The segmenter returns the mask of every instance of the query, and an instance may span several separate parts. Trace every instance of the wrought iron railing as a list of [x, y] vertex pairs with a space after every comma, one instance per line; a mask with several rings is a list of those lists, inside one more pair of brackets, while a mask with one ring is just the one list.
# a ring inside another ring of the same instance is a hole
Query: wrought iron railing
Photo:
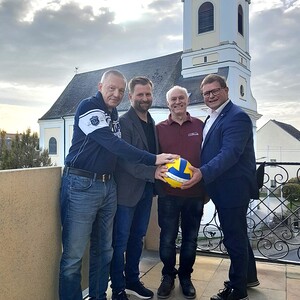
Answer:
[[[249, 238], [256, 258], [262, 258], [277, 261], [291, 262], [300, 264], [300, 199], [296, 196], [285, 192], [284, 188], [288, 186], [291, 178], [294, 178], [296, 184], [300, 184], [300, 163], [295, 163], [265, 162], [264, 184], [260, 191], [260, 198], [257, 200], [251, 200], [249, 206], [247, 217]], [[223, 244], [223, 235], [218, 218], [217, 213], [211, 202], [211, 218], [201, 223], [198, 238], [198, 250], [204, 252], [226, 254], [226, 249]]]

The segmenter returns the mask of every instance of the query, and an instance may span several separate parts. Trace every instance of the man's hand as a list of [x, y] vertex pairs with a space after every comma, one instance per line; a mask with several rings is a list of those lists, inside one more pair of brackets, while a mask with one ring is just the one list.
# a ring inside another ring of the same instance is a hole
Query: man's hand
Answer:
[[166, 182], [164, 178], [165, 176], [166, 178], [166, 173], [168, 170], [167, 166], [163, 165], [161, 165], [157, 167], [155, 173], [155, 179], [162, 180], [160, 181]]
[[174, 160], [175, 159], [179, 157], [179, 155], [171, 154], [161, 153], [163, 154], [156, 155], [156, 160], [155, 165], [161, 165], [167, 163], [173, 162]]
[[190, 188], [196, 184], [201, 181], [202, 177], [202, 173], [201, 173], [200, 169], [196, 168], [192, 166], [188, 167], [192, 170], [193, 174], [191, 179], [185, 182], [181, 185], [181, 189], [186, 189]]

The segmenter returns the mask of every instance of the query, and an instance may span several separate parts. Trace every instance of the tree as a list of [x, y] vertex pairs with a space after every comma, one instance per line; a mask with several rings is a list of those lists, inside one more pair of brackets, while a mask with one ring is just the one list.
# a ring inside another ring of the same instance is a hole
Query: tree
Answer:
[[31, 134], [31, 130], [27, 129], [26, 131], [21, 134], [17, 134], [12, 142], [9, 150], [6, 146], [5, 139], [5, 132], [3, 131], [0, 132], [1, 136], [0, 161], [0, 169], [12, 169], [27, 168], [48, 166], [52, 166], [51, 159], [49, 156], [48, 150], [39, 151], [39, 141], [37, 132]]
[[292, 178], [283, 186], [282, 190], [283, 192], [283, 196], [291, 202], [292, 201], [300, 201], [300, 183], [298, 179], [299, 178]]
[[2, 162], [6, 153], [7, 149], [6, 140], [6, 132], [4, 130], [0, 130], [0, 169], [2, 169]]
[[289, 202], [288, 206], [290, 210], [294, 211], [298, 211], [298, 210], [300, 203], [300, 183], [299, 178], [291, 178], [283, 187], [282, 189], [283, 195]]

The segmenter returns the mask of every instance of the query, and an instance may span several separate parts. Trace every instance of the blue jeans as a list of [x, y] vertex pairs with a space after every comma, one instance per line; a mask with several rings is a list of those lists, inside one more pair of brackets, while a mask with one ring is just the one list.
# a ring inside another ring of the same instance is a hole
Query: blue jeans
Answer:
[[[195, 261], [196, 255], [198, 233], [203, 212], [204, 203], [202, 197], [189, 198], [172, 196], [158, 197], [158, 221], [161, 229], [160, 236], [160, 246], [159, 250], [160, 254], [160, 258], [163, 263], [162, 275], [169, 275], [175, 278], [177, 273], [178, 273], [179, 279], [184, 278], [190, 278], [193, 271], [193, 266]], [[178, 272], [175, 268], [176, 260], [176, 239], [178, 234], [179, 226], [180, 224], [182, 235], [182, 242], [180, 250], [179, 267]]]
[[[113, 291], [117, 293], [125, 289], [126, 283], [133, 283], [139, 281], [139, 264], [143, 246], [143, 239], [146, 233], [149, 221], [152, 203], [153, 193], [153, 184], [147, 183], [143, 194], [136, 206], [131, 207], [120, 205], [117, 206], [117, 210], [115, 218], [113, 234], [113, 250], [114, 248], [113, 258], [111, 264], [111, 287]], [[125, 261], [124, 258], [124, 252], [125, 254]]]
[[106, 293], [109, 277], [110, 262], [112, 257], [112, 239], [113, 219], [115, 214], [117, 202], [116, 191], [116, 185], [113, 179], [104, 183], [80, 176], [70, 175], [63, 175], [62, 181], [61, 194], [61, 204], [62, 237], [63, 251], [60, 264], [59, 285], [59, 294], [60, 300], [82, 300], [81, 279], [81, 272], [82, 258], [89, 241], [90, 243], [89, 290], [89, 296], [99, 300], [106, 299]]

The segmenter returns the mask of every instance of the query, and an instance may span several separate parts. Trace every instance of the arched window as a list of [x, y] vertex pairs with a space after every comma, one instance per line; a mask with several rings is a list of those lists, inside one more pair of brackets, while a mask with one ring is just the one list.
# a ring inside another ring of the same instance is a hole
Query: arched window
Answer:
[[49, 140], [49, 145], [48, 150], [49, 148], [49, 154], [52, 155], [56, 155], [57, 153], [57, 142], [55, 138], [53, 137], [52, 136]]
[[241, 5], [239, 5], [238, 8], [238, 32], [242, 35], [244, 35], [243, 28], [243, 21], [244, 17], [243, 16], [243, 9]]
[[207, 32], [214, 30], [214, 8], [212, 3], [210, 2], [205, 2], [199, 7], [198, 14], [198, 32], [199, 34]]

